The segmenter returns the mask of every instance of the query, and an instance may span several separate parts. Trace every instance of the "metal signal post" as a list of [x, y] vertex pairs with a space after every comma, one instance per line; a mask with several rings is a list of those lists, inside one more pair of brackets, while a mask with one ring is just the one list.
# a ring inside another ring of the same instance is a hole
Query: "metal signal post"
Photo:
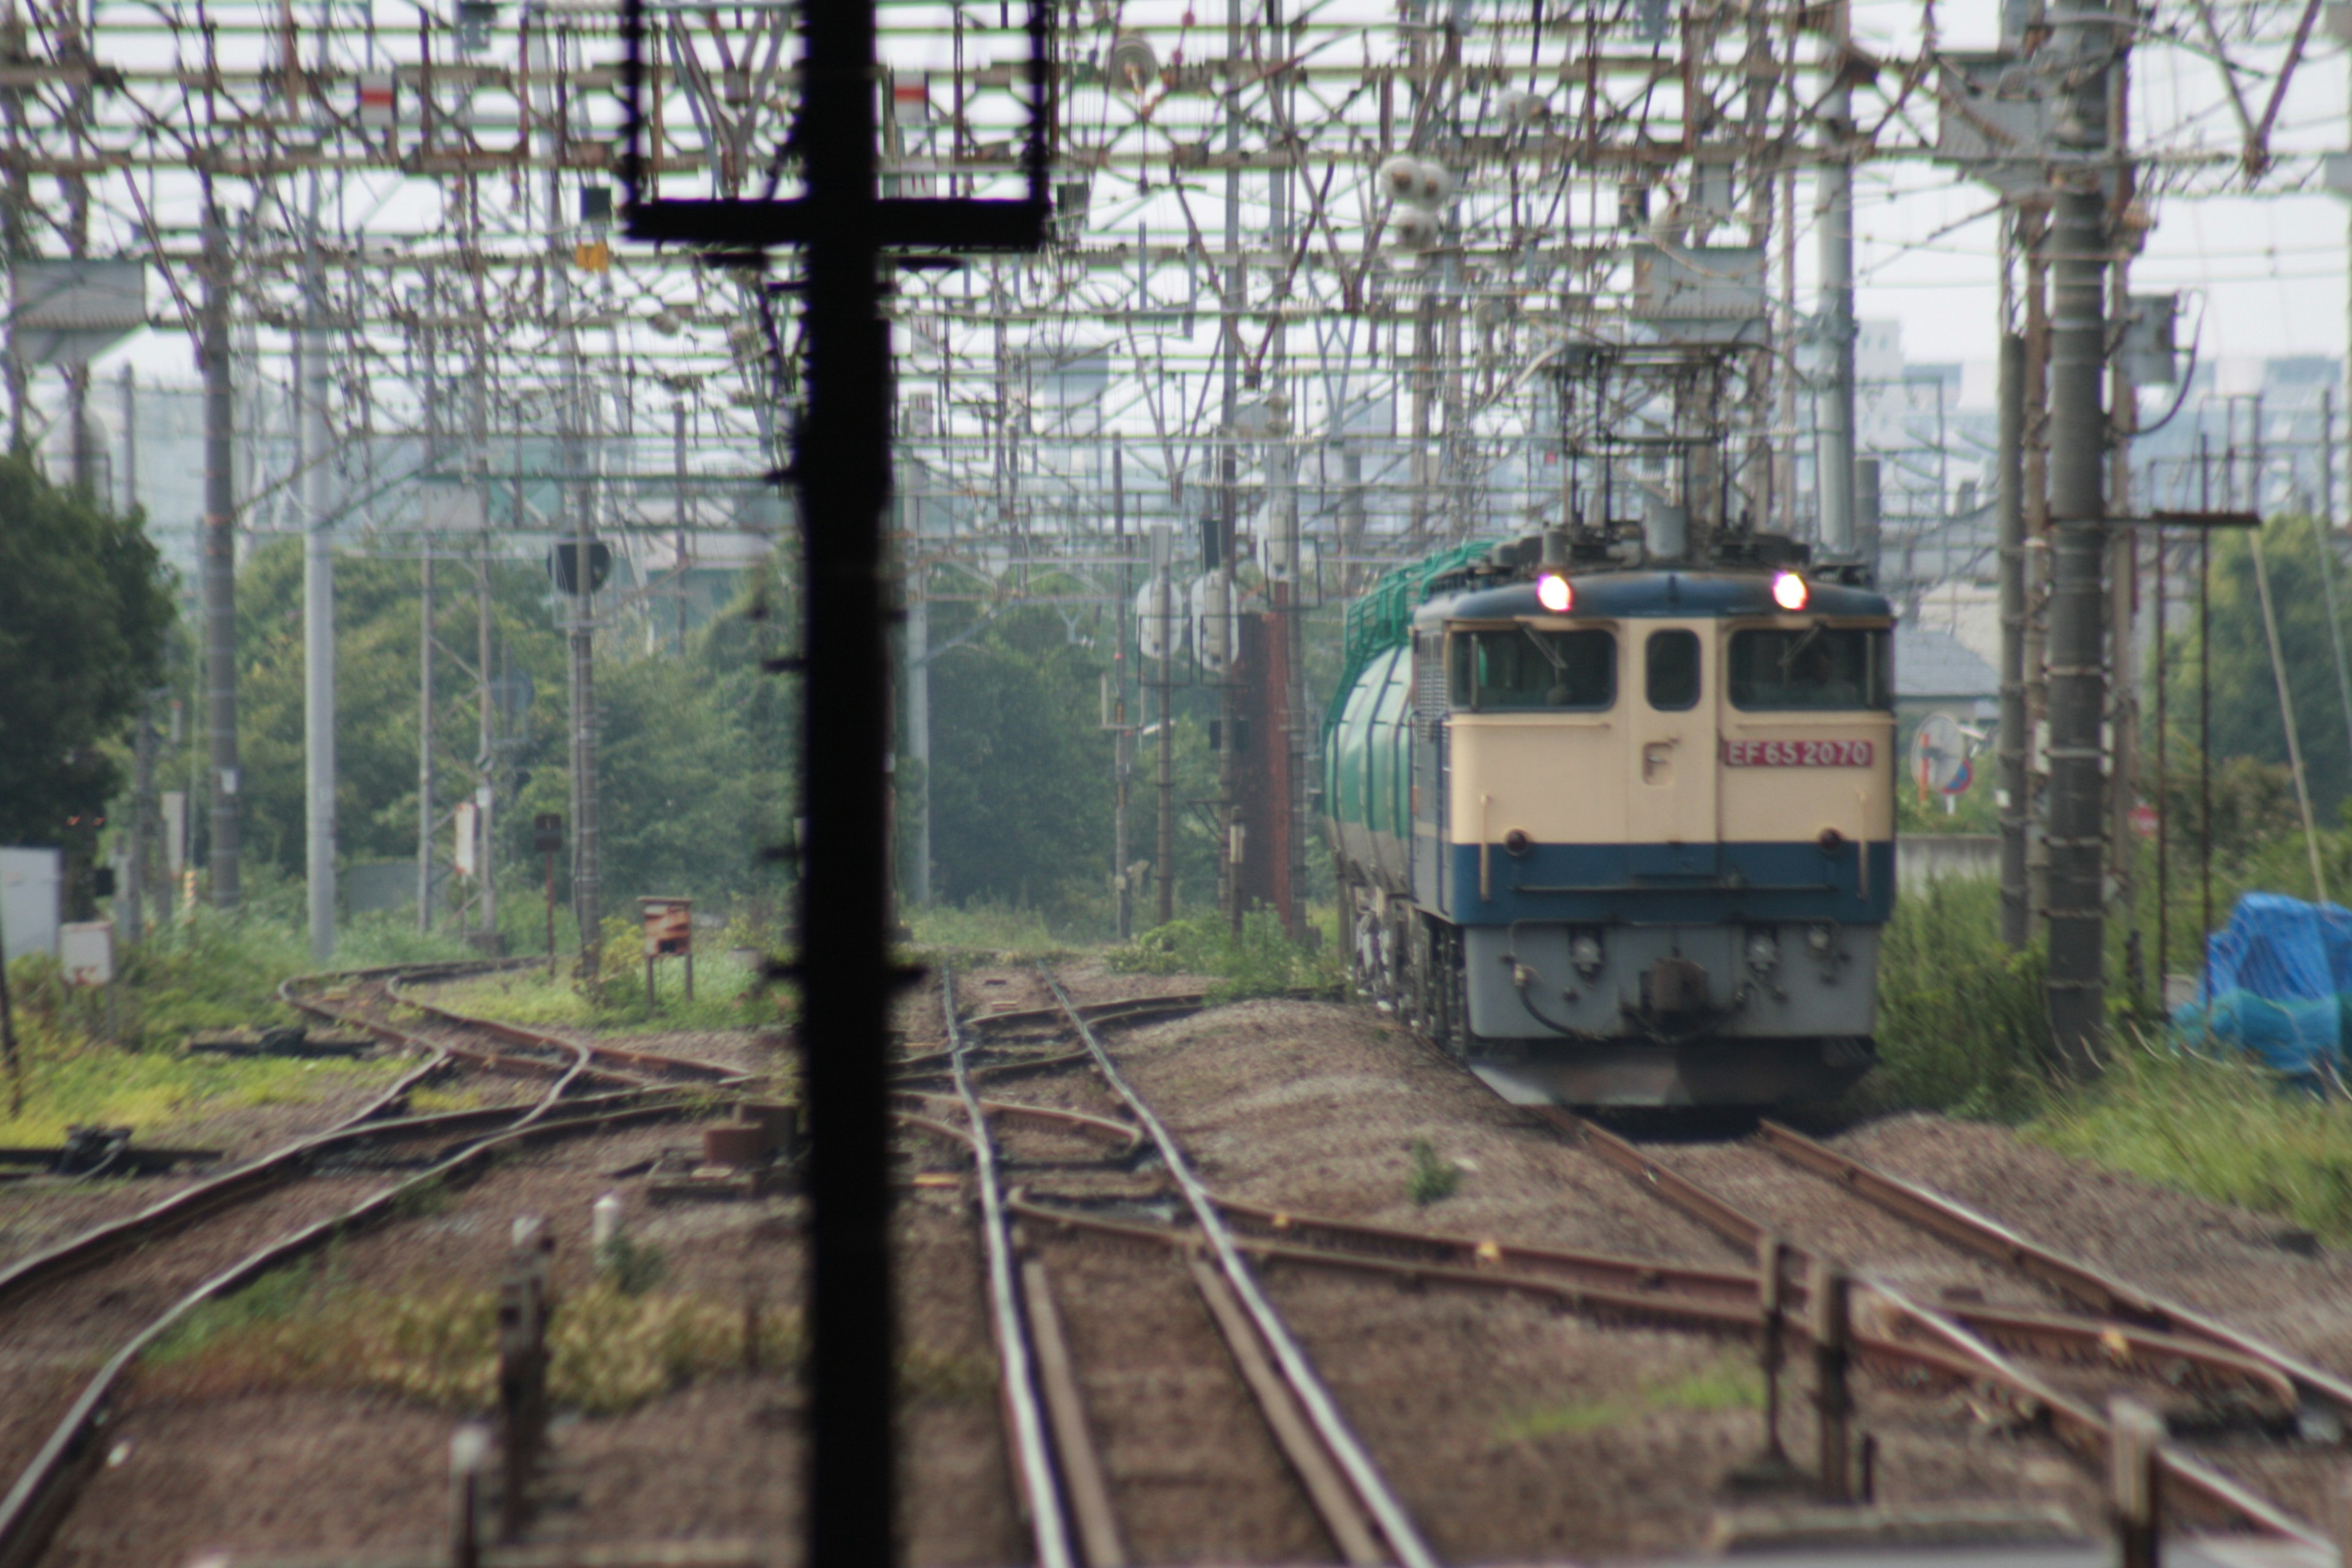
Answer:
[[698, 245], [740, 255], [787, 245], [800, 247], [806, 397], [788, 477], [799, 489], [805, 576], [800, 668], [804, 694], [796, 963], [808, 1116], [818, 1131], [810, 1156], [812, 1432], [806, 1560], [821, 1565], [895, 1562], [894, 1334], [889, 1255], [886, 1057], [891, 994], [899, 977], [890, 960], [889, 785], [891, 710], [883, 521], [890, 489], [891, 341], [882, 309], [890, 249], [1035, 248], [1047, 237], [1046, 128], [1051, 122], [1047, 11], [1034, 6], [1029, 22], [1031, 103], [1023, 200], [879, 196], [877, 18], [872, 0], [810, 5], [803, 15], [802, 99], [793, 136], [807, 193], [797, 199], [650, 199], [644, 187], [646, 6], [631, 0], [625, 12], [626, 128], [622, 166], [630, 237]]

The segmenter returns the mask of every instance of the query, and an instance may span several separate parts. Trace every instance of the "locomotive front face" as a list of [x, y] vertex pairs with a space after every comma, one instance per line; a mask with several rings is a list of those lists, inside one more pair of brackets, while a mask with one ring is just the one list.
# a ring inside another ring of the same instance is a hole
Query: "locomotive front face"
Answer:
[[1895, 896], [1891, 628], [1884, 600], [1853, 589], [1822, 589], [1800, 611], [1784, 610], [1756, 574], [1641, 572], [1579, 576], [1572, 614], [1549, 613], [1528, 584], [1467, 594], [1423, 606], [1412, 643], [1413, 832], [1410, 900], [1429, 922], [1426, 1019], [1492, 1085], [1519, 1101], [1596, 1104], [1768, 1103], [1834, 1095], [1870, 1065], [1878, 935]]

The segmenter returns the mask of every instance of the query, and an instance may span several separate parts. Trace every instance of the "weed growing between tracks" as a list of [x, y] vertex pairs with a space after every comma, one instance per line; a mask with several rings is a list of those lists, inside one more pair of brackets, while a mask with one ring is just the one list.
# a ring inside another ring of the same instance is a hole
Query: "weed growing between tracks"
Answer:
[[1212, 1005], [1256, 996], [1302, 993], [1333, 998], [1344, 994], [1346, 976], [1338, 944], [1328, 931], [1318, 931], [1323, 940], [1312, 949], [1291, 942], [1275, 912], [1261, 910], [1244, 915], [1240, 931], [1214, 914], [1182, 919], [1138, 935], [1129, 944], [1109, 950], [1105, 962], [1111, 970], [1161, 974], [1195, 973], [1219, 977], [1207, 994]]
[[[353, 1288], [332, 1255], [274, 1271], [236, 1294], [202, 1305], [142, 1358], [139, 1386], [151, 1396], [188, 1399], [225, 1398], [300, 1388], [380, 1392], [453, 1412], [488, 1411], [496, 1397], [498, 1291], [454, 1287], [395, 1293]], [[550, 1387], [555, 1405], [594, 1415], [623, 1413], [703, 1378], [747, 1371], [786, 1372], [798, 1365], [805, 1348], [799, 1313], [693, 1291], [631, 1290], [608, 1279], [558, 1296], [549, 1327]], [[993, 1366], [915, 1346], [901, 1355], [901, 1397], [948, 1402], [985, 1401], [996, 1386]]]
[[1727, 1356], [1712, 1364], [1680, 1377], [1647, 1384], [1630, 1397], [1583, 1400], [1526, 1411], [1497, 1424], [1493, 1432], [1496, 1447], [1562, 1434], [1572, 1435], [1620, 1426], [1654, 1412], [1700, 1413], [1761, 1409], [1764, 1401], [1761, 1372], [1747, 1357]]
[[1408, 1194], [1416, 1205], [1424, 1206], [1450, 1196], [1457, 1190], [1464, 1172], [1461, 1166], [1440, 1158], [1428, 1139], [1415, 1139], [1411, 1145], [1412, 1168], [1408, 1180]]

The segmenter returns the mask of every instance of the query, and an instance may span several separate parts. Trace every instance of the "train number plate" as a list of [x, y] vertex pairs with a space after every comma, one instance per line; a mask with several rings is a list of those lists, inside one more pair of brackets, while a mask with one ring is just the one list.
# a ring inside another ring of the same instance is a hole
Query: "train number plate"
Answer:
[[1755, 740], [1724, 742], [1724, 760], [1726, 766], [1743, 767], [1820, 766], [1824, 767], [1865, 767], [1873, 764], [1875, 748], [1871, 741], [1831, 741]]

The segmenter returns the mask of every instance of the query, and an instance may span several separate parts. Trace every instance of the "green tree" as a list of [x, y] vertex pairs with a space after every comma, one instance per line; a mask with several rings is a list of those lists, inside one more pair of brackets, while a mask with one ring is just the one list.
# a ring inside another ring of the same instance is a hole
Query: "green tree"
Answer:
[[[399, 858], [415, 852], [420, 574], [416, 560], [346, 553], [335, 563], [337, 638], [337, 839], [341, 855], [353, 859]], [[254, 550], [239, 574], [240, 732], [247, 855], [299, 879], [305, 867], [302, 587], [302, 541], [281, 537]], [[491, 565], [494, 671], [528, 677], [538, 693], [527, 712], [502, 720], [501, 799], [509, 797], [515, 778], [563, 760], [565, 656], [542, 570], [501, 561]], [[470, 792], [468, 771], [479, 749], [478, 687], [467, 666], [478, 648], [478, 618], [470, 565], [444, 558], [436, 567], [436, 633], [441, 647], [436, 721], [442, 805]], [[509, 812], [500, 830], [508, 847], [528, 846], [528, 826]]]
[[[1022, 607], [1002, 614], [977, 634], [939, 654], [932, 663], [930, 800], [935, 894], [947, 900], [1016, 903], [1064, 919], [1099, 906], [1110, 869], [1112, 736], [1098, 725], [1099, 675], [1108, 653], [1046, 607]], [[943, 607], [934, 612], [934, 645], [944, 647], [964, 630]], [[1147, 837], [1130, 841], [1141, 854]]]
[[0, 843], [57, 842], [71, 818], [103, 805], [122, 784], [121, 763], [102, 747], [127, 727], [143, 693], [157, 685], [173, 610], [164, 569], [145, 532], [143, 514], [119, 516], [45, 479], [24, 456], [0, 457]]
[[[2311, 519], [2287, 517], [2272, 520], [2263, 531], [2263, 546], [2285, 668], [2315, 810], [2328, 818], [2352, 790], [2352, 741], [2337, 681], [2335, 646], [2321, 570], [2323, 542]], [[2249, 536], [2232, 531], [2213, 540], [2210, 595], [2211, 753], [2219, 765], [2239, 756], [2280, 765], [2289, 761], [2286, 742]], [[2168, 707], [2175, 757], [2194, 756], [2198, 742], [2198, 632], [2192, 622], [2167, 638]], [[2339, 611], [2352, 612], [2352, 581], [2339, 557], [2327, 563], [2336, 581]]]

